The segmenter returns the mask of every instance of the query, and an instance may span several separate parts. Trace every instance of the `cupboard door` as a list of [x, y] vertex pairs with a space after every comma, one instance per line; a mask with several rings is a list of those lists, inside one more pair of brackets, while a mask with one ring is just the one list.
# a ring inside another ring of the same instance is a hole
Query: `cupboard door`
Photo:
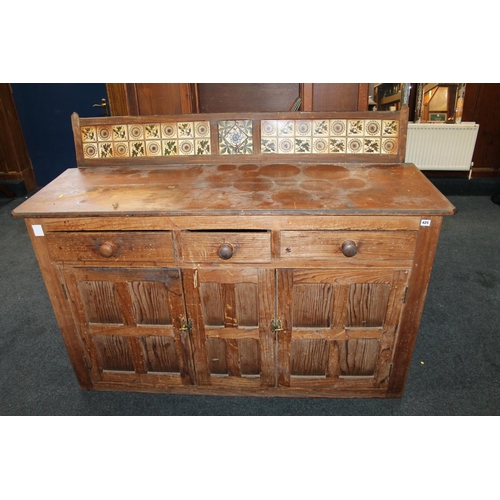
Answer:
[[195, 351], [195, 359], [198, 383], [233, 387], [266, 386], [275, 386], [274, 364], [274, 335], [271, 331], [270, 326], [274, 313], [274, 271], [266, 269], [232, 268], [201, 268], [195, 270], [183, 269], [184, 288], [187, 301], [186, 306], [192, 329], [192, 340]]
[[164, 269], [84, 268], [71, 267], [62, 269], [68, 294], [74, 315], [89, 353], [93, 382], [101, 381], [122, 383], [138, 381], [155, 385], [164, 383], [178, 385], [195, 383], [195, 372], [192, 359], [192, 349], [189, 336], [181, 327], [186, 317], [180, 273], [179, 269]]
[[351, 270], [315, 269], [282, 269], [277, 271], [277, 316], [281, 323], [282, 330], [278, 333], [278, 385], [285, 387], [306, 388], [312, 389], [315, 385], [318, 389], [330, 388], [341, 390], [380, 388], [386, 385], [390, 371], [394, 343], [409, 270]]

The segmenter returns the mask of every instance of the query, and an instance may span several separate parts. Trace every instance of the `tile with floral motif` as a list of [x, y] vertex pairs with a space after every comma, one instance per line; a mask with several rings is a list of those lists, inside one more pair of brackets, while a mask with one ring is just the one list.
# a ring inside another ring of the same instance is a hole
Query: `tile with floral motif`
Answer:
[[169, 156], [178, 155], [178, 143], [177, 139], [167, 139], [162, 141], [162, 154], [165, 156]]
[[244, 154], [253, 154], [253, 148], [252, 125], [252, 120], [231, 120], [227, 121], [218, 121], [219, 145], [219, 152], [221, 155]]
[[90, 127], [81, 127], [81, 131], [82, 139], [83, 142], [96, 142], [97, 140], [97, 136], [95, 127], [92, 127], [88, 126]]

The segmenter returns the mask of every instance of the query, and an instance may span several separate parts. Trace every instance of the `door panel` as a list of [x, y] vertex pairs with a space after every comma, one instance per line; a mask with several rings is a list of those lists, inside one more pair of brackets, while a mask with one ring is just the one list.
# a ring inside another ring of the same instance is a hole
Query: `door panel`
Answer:
[[318, 270], [282, 269], [277, 271], [277, 316], [281, 323], [282, 330], [278, 333], [278, 382], [280, 386], [306, 388], [308, 384], [343, 389], [352, 389], [360, 385], [364, 387], [378, 387], [385, 382], [389, 374], [393, 346], [402, 304], [405, 287], [409, 270], [344, 270], [324, 269]]
[[204, 353], [196, 361], [198, 383], [238, 386], [261, 385], [274, 385], [274, 335], [269, 327], [274, 316], [274, 271], [266, 269], [233, 268], [229, 269], [209, 268], [202, 268], [195, 270], [183, 270], [183, 275], [186, 297], [195, 297], [193, 301], [187, 304], [188, 315], [193, 325], [192, 333], [193, 343], [198, 353]]
[[148, 378], [171, 384], [194, 384], [196, 380], [190, 338], [186, 331], [181, 328], [182, 322], [186, 317], [180, 273], [178, 269], [132, 269], [76, 268], [69, 267], [62, 270], [74, 314], [82, 328], [81, 335], [88, 348], [93, 365], [92, 372], [94, 381], [135, 379], [140, 378], [147, 383]]

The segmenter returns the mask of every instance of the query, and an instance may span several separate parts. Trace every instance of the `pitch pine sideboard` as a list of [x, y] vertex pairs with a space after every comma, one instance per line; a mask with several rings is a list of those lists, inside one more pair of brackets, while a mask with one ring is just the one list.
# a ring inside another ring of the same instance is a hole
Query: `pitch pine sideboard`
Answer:
[[14, 210], [13, 215], [24, 218], [77, 380], [83, 389], [217, 395], [332, 397], [402, 397], [421, 317], [443, 216], [452, 215], [456, 210], [414, 165], [404, 163], [408, 109], [398, 112], [213, 114], [88, 118], [72, 117], [77, 163]]

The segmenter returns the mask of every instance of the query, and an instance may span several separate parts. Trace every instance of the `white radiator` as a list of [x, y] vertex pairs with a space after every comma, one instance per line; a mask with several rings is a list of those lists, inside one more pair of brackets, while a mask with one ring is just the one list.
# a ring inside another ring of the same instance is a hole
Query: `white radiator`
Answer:
[[471, 122], [465, 122], [460, 124], [443, 124], [423, 123], [419, 124], [409, 123], [408, 129], [405, 162], [415, 164], [420, 170], [440, 170], [461, 171], [470, 169], [479, 126], [478, 124]]

